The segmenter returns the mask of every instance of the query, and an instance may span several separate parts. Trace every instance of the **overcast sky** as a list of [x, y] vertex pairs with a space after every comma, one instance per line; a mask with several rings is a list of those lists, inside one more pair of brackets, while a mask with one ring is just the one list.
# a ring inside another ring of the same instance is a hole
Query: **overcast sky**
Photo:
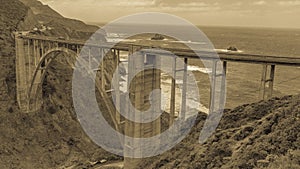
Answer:
[[120, 17], [140, 12], [163, 12], [173, 14], [184, 18], [197, 25], [207, 25], [230, 26], [281, 27], [300, 28], [300, 0], [126, 0], [128, 1], [122, 0], [40, 0], [45, 4], [47, 4], [66, 17], [75, 18], [88, 22], [109, 22]]

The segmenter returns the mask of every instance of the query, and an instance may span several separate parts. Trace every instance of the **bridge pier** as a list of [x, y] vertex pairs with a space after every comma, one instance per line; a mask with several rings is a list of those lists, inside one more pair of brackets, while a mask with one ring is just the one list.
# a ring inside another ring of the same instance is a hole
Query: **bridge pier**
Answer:
[[[19, 106], [21, 110], [25, 112], [32, 111], [36, 111], [39, 106], [35, 105], [32, 105], [28, 95], [30, 86], [32, 81], [32, 76], [34, 71], [36, 67], [36, 63], [37, 63], [40, 57], [39, 51], [37, 46], [38, 46], [36, 41], [28, 39], [29, 40], [24, 40], [20, 38], [16, 38], [16, 72], [17, 78], [16, 76], [17, 86], [17, 101]], [[37, 77], [38, 78], [42, 75], [38, 74]], [[40, 99], [39, 102], [41, 101]]]
[[176, 71], [177, 64], [177, 60], [175, 56], [172, 64], [172, 76], [173, 76], [171, 84], [171, 90], [170, 107], [170, 113], [169, 122], [169, 126], [172, 126], [173, 122], [174, 124], [175, 116], [175, 111], [176, 95], [176, 75], [177, 69]]
[[187, 73], [188, 63], [188, 58], [184, 58], [184, 62], [183, 75], [183, 79], [182, 94], [181, 106], [181, 110], [179, 118], [183, 120], [185, 120], [186, 114], [186, 103], [187, 87], [187, 75], [188, 77]]
[[[153, 112], [153, 116], [161, 111], [161, 93], [154, 93], [150, 96], [151, 92], [156, 89], [161, 89], [160, 83], [161, 81], [161, 72], [156, 68], [160, 68], [160, 59], [157, 55], [143, 54], [140, 52], [138, 52], [138, 48], [132, 47], [129, 52], [128, 78], [129, 91], [129, 98], [127, 105], [133, 104], [133, 109], [128, 109], [127, 115], [131, 117], [131, 119], [135, 119], [139, 118], [137, 113], [136, 110], [138, 110], [142, 112], [147, 110], [151, 107], [151, 112]], [[159, 140], [148, 145], [135, 140], [141, 138], [146, 138], [154, 136], [159, 134], [161, 129], [160, 124], [160, 118], [157, 119], [148, 123], [139, 123], [126, 119], [125, 124], [125, 136], [130, 136], [125, 139], [124, 149], [125, 147], [125, 156], [132, 156], [137, 158], [125, 158], [124, 165], [125, 168], [136, 168], [141, 158], [145, 156], [145, 152], [142, 150], [153, 151], [160, 144]], [[131, 82], [130, 79], [134, 79]], [[152, 107], [150, 104], [151, 101]]]
[[[119, 71], [120, 57], [120, 51], [118, 50], [114, 50], [115, 61], [116, 65], [116, 72], [118, 72], [116, 78], [115, 76], [115, 80], [113, 82], [116, 84], [113, 86], [117, 86], [114, 92], [115, 92], [116, 100], [115, 102], [116, 110], [119, 110], [121, 109], [121, 100], [120, 83], [120, 78], [119, 74], [120, 70]], [[120, 124], [121, 126], [121, 116], [119, 112], [117, 111], [116, 112], [116, 120], [119, 126]]]
[[[227, 61], [222, 61], [222, 63], [220, 63], [216, 60], [212, 60], [212, 64], [211, 83], [210, 94], [209, 109], [209, 113], [220, 112], [218, 111], [223, 110], [225, 105], [222, 104], [225, 103], [226, 93], [226, 85], [227, 67]], [[217, 80], [219, 80], [220, 84], [221, 84], [220, 88], [217, 88]], [[222, 66], [222, 69], [218, 69], [218, 66]], [[220, 72], [217, 71], [219, 70]], [[215, 99], [218, 98], [220, 99]]]
[[264, 64], [262, 70], [262, 74], [260, 90], [261, 99], [264, 100], [268, 99], [272, 97], [274, 84], [275, 74], [275, 65], [272, 65]]

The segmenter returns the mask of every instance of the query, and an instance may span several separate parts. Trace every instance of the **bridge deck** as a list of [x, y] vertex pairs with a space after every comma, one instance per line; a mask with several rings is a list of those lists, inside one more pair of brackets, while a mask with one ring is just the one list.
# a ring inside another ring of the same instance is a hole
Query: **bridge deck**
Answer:
[[[280, 56], [261, 55], [257, 54], [252, 54], [233, 52], [217, 51], [219, 50], [213, 51], [194, 51], [190, 49], [183, 45], [178, 45], [178, 43], [153, 41], [145, 41], [146, 43], [137, 43], [121, 42], [116, 44], [114, 43], [102, 43], [96, 44], [86, 43], [86, 41], [81, 40], [65, 39], [61, 39], [57, 37], [36, 36], [32, 35], [19, 35], [18, 38], [37, 40], [47, 41], [67, 44], [72, 45], [86, 46], [104, 48], [111, 48], [116, 49], [122, 51], [129, 51], [131, 46], [136, 46], [140, 48], [143, 48], [145, 53], [159, 54], [164, 55], [169, 55], [170, 53], [162, 51], [169, 51], [178, 56], [184, 58], [198, 58], [198, 55], [195, 53], [199, 53], [201, 59], [212, 60], [220, 59], [224, 61], [229, 61], [249, 63], [277, 65], [296, 66], [300, 66], [300, 57]], [[153, 50], [153, 48], [160, 48], [161, 50]], [[215, 54], [216, 52], [219, 56], [219, 59]], [[168, 46], [166, 47], [160, 47], [162, 46]], [[146, 44], [142, 46], [141, 44]]]

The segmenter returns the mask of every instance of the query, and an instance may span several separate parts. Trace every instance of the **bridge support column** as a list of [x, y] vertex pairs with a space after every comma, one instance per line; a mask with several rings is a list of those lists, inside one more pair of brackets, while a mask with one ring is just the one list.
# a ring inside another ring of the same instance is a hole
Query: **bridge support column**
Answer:
[[101, 58], [102, 56], [101, 67], [101, 86], [104, 91], [106, 90], [105, 87], [106, 83], [105, 74], [104, 69], [105, 71], [105, 67], [104, 60], [105, 62], [104, 57], [105, 59], [104, 52], [104, 48], [100, 48]]
[[[35, 71], [36, 62], [37, 58], [35, 58], [36, 54], [39, 50], [39, 49], [35, 47], [37, 46], [35, 41], [33, 40], [25, 40], [21, 38], [17, 37], [16, 38], [16, 66], [17, 96], [17, 101], [20, 109], [25, 112], [28, 112], [30, 108], [31, 107], [30, 102], [28, 95], [29, 87], [31, 83], [33, 74], [34, 69]], [[36, 110], [32, 110], [30, 111], [34, 111]]]
[[[220, 103], [225, 103], [226, 99], [226, 85], [227, 69], [227, 61], [223, 61], [223, 71], [221, 85], [221, 98], [220, 96], [221, 100]], [[225, 109], [225, 104], [224, 107]]]
[[183, 79], [182, 94], [181, 112], [181, 113], [179, 117], [180, 119], [185, 120], [186, 112], [186, 103], [187, 87], [187, 75], [188, 59], [186, 58], [184, 58], [184, 62], [183, 75]]
[[216, 83], [217, 71], [216, 73], [217, 69], [217, 62], [213, 60], [212, 65], [211, 83], [210, 96], [210, 112], [208, 113], [213, 113], [214, 111], [215, 99]]
[[25, 43], [24, 41], [25, 40], [17, 38], [15, 42], [16, 42], [16, 70], [17, 94], [17, 98], [18, 104], [21, 110], [27, 110], [27, 104], [28, 100], [27, 95], [27, 85], [28, 87], [27, 80], [26, 70], [25, 63], [26, 62], [25, 55], [26, 57], [25, 51], [25, 47], [24, 49]]
[[[31, 98], [35, 100], [29, 100], [29, 92], [30, 86], [32, 82], [33, 75], [39, 60], [41, 56], [42, 49], [44, 48], [42, 43], [37, 42], [39, 41], [29, 39], [25, 40], [20, 37], [16, 36], [16, 41], [15, 39], [16, 47], [16, 69], [17, 91], [17, 101], [20, 109], [25, 112], [35, 111], [39, 109], [43, 100], [40, 99], [42, 95], [42, 91], [39, 91], [39, 93], [35, 93], [36, 98]], [[41, 73], [37, 73], [36, 78], [41, 78]], [[32, 84], [35, 85], [40, 85], [38, 84]]]
[[[139, 49], [133, 47], [130, 51], [129, 55], [133, 54], [133, 56], [129, 56], [128, 79], [133, 79], [132, 81], [128, 80], [129, 92], [129, 96], [128, 105], [132, 104], [134, 108], [132, 109], [128, 108], [127, 116], [128, 116], [134, 119], [138, 119], [138, 114], [133, 114], [138, 110], [144, 112], [150, 108], [153, 113], [153, 116], [161, 111], [161, 94], [155, 92], [151, 94], [152, 91], [156, 89], [160, 89], [161, 74], [160, 70], [155, 69], [160, 66], [160, 60], [158, 56], [147, 54], [147, 55], [137, 52], [135, 54], [133, 53]], [[161, 141], [152, 142], [148, 144], [142, 143], [135, 140], [141, 138], [148, 138], [160, 134], [160, 118], [157, 119], [148, 123], [139, 123], [126, 119], [125, 126], [125, 136], [130, 136], [125, 139], [124, 149], [125, 147], [125, 157], [129, 155], [137, 158], [125, 158], [124, 165], [125, 168], [136, 168], [138, 163], [142, 160], [138, 158], [144, 157], [145, 153], [143, 150], [147, 149], [147, 151], [153, 151], [157, 148]], [[152, 107], [150, 104], [151, 101]]]
[[175, 116], [175, 109], [176, 93], [176, 66], [177, 68], [176, 63], [176, 57], [174, 57], [174, 60], [172, 66], [172, 77], [173, 75], [171, 86], [171, 92], [170, 107], [170, 111], [169, 126], [172, 126], [173, 122], [174, 124]]
[[[116, 100], [115, 102], [116, 106], [117, 110], [120, 110], [121, 106], [121, 102], [120, 104], [121, 99], [121, 95], [119, 86], [120, 86], [119, 68], [120, 60], [120, 52], [119, 50], [115, 51], [117, 50], [114, 51], [116, 66], [116, 72], [119, 72], [115, 75], [117, 75], [115, 78], [115, 85], [117, 88], [115, 90]], [[121, 116], [119, 112], [117, 111], [116, 114], [116, 120], [119, 125], [121, 124]]]
[[261, 99], [264, 100], [268, 99], [272, 97], [274, 84], [275, 72], [275, 65], [270, 65], [264, 64], [266, 65], [263, 65], [262, 75], [260, 91]]
[[[227, 66], [227, 62], [225, 61], [222, 62], [222, 64], [219, 62], [213, 59], [212, 64], [211, 84], [210, 95], [210, 103], [209, 108], [210, 106], [209, 113], [212, 113], [219, 112], [223, 110], [225, 105], [222, 103], [225, 103], [226, 93], [226, 86]], [[221, 86], [220, 86], [216, 84], [221, 84]], [[219, 65], [219, 70], [218, 68]]]

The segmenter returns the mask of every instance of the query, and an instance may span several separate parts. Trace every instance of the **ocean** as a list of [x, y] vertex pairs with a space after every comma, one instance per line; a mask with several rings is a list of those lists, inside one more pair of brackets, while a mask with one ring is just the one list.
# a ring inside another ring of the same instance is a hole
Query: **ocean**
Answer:
[[[230, 46], [235, 46], [240, 50], [246, 53], [263, 54], [267, 55], [286, 56], [296, 56], [300, 57], [300, 29], [268, 28], [258, 28], [236, 27], [217, 27], [197, 26], [208, 38], [212, 43], [216, 49], [225, 49]], [[151, 25], [140, 26], [124, 25], [111, 26], [107, 26], [106, 30], [108, 34], [117, 34], [121, 35], [123, 34], [135, 32], [139, 29], [145, 27], [151, 27]], [[201, 42], [200, 37], [198, 41], [196, 36], [190, 32], [184, 31], [182, 33], [185, 39], [181, 40], [188, 41]], [[166, 29], [170, 32], [179, 32], [182, 30], [186, 30], [181, 26], [175, 26], [165, 25], [160, 29]]]
[[235, 46], [246, 53], [262, 54], [266, 55], [285, 56], [291, 56], [300, 57], [300, 29], [292, 29], [258, 28], [245, 28], [223, 27], [199, 27], [209, 38], [216, 48], [225, 48], [229, 46]]

